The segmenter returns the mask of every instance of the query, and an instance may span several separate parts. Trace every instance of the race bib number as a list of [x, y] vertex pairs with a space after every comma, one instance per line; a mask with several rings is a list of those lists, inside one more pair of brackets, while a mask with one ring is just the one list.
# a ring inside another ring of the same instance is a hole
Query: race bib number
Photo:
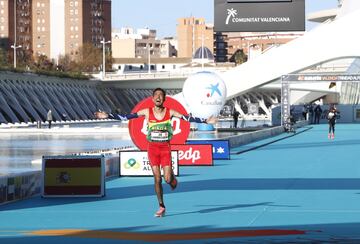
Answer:
[[153, 131], [150, 133], [150, 137], [151, 141], [155, 142], [159, 142], [168, 141], [169, 136], [168, 138], [169, 133], [166, 131]]

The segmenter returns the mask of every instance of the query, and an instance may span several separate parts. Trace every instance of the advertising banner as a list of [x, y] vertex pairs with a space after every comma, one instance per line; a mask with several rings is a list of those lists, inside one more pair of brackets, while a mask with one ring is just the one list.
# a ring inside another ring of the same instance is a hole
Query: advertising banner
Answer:
[[104, 175], [105, 169], [103, 156], [88, 156], [73, 155], [69, 156], [43, 156], [43, 184], [42, 195], [45, 197], [61, 197], [68, 196], [66, 197], [83, 196], [96, 196], [100, 197], [105, 195], [105, 184]]
[[[151, 176], [153, 175], [152, 171], [148, 157], [147, 151], [120, 151], [120, 176]], [[172, 165], [173, 171], [176, 176], [178, 176], [179, 172], [178, 157], [178, 152], [176, 151], [172, 151], [171, 153], [172, 161]], [[163, 171], [160, 172], [163, 174]]]
[[290, 100], [290, 86], [288, 81], [284, 80], [282, 80], [281, 93], [281, 103], [282, 125], [286, 127], [284, 128], [289, 128], [289, 125], [291, 128], [291, 125], [289, 119], [290, 115], [291, 115], [290, 111], [291, 107]]
[[261, 32], [284, 31], [305, 31], [305, 0], [226, 0], [214, 0], [214, 28], [216, 32]]
[[180, 144], [182, 145], [171, 145], [172, 150], [176, 150], [178, 151], [178, 155], [179, 165], [182, 166], [212, 166], [213, 162], [212, 145], [208, 144], [204, 145], [199, 145], [193, 144], [195, 145]]
[[229, 141], [227, 140], [189, 140], [185, 143], [190, 144], [208, 144], [212, 145], [213, 160], [214, 159], [230, 160], [230, 150]]
[[119, 154], [118, 152], [115, 154], [106, 154], [104, 155], [105, 159], [105, 178], [119, 177]]
[[6, 201], [7, 199], [7, 178], [3, 177], [0, 177], [0, 204]]

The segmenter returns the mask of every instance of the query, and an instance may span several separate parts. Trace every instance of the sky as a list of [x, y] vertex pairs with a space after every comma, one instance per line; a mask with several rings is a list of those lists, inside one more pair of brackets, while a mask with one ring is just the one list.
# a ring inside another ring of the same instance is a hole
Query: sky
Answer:
[[[192, 16], [197, 17], [204, 17], [207, 23], [214, 23], [214, 0], [112, 0], [112, 29], [119, 29], [122, 27], [131, 27], [135, 29], [147, 27], [151, 29], [156, 29], [158, 37], [176, 36], [176, 27], [178, 18], [188, 17]], [[336, 0], [305, 0], [306, 10], [305, 8], [306, 14], [315, 11], [337, 7], [338, 1]], [[306, 23], [306, 29], [308, 30], [314, 27], [316, 24]]]

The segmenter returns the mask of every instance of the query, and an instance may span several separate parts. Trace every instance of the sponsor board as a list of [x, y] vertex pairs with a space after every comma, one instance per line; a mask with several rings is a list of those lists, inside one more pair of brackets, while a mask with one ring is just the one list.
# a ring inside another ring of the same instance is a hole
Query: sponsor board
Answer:
[[3, 177], [0, 177], [0, 204], [6, 201], [7, 199], [7, 178]]
[[209, 144], [205, 145], [189, 145], [183, 144], [181, 145], [172, 145], [171, 148], [172, 150], [176, 150], [178, 151], [178, 155], [179, 165], [182, 166], [212, 166], [213, 162], [212, 145]]
[[118, 152], [117, 154], [105, 155], [105, 177], [108, 178], [114, 177], [119, 175], [119, 157]]
[[100, 155], [94, 156], [88, 156], [73, 155], [69, 156], [43, 156], [43, 173], [42, 180], [43, 178], [42, 196], [45, 197], [90, 197], [88, 196], [97, 197], [101, 197], [105, 195], [105, 185], [104, 174], [105, 170], [104, 161], [104, 156]]
[[258, 32], [281, 31], [305, 31], [305, 0], [248, 0], [244, 1], [240, 0], [214, 0], [214, 28], [216, 32]]
[[227, 140], [189, 140], [185, 143], [190, 144], [211, 144], [212, 146], [213, 159], [217, 159], [228, 160], [230, 159], [230, 150], [229, 141]]
[[[151, 176], [153, 175], [150, 163], [148, 157], [147, 151], [120, 151], [120, 176]], [[177, 176], [179, 175], [178, 154], [177, 150], [171, 152], [172, 162], [172, 168], [175, 175]], [[163, 172], [161, 169], [161, 175]]]

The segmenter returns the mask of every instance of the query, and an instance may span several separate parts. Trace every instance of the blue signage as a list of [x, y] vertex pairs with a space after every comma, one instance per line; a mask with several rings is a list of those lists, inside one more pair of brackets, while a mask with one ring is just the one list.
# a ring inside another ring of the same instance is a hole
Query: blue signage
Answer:
[[212, 147], [213, 155], [213, 159], [224, 159], [229, 160], [230, 158], [230, 152], [229, 141], [227, 140], [189, 140], [185, 143], [190, 144], [211, 144], [213, 148]]

